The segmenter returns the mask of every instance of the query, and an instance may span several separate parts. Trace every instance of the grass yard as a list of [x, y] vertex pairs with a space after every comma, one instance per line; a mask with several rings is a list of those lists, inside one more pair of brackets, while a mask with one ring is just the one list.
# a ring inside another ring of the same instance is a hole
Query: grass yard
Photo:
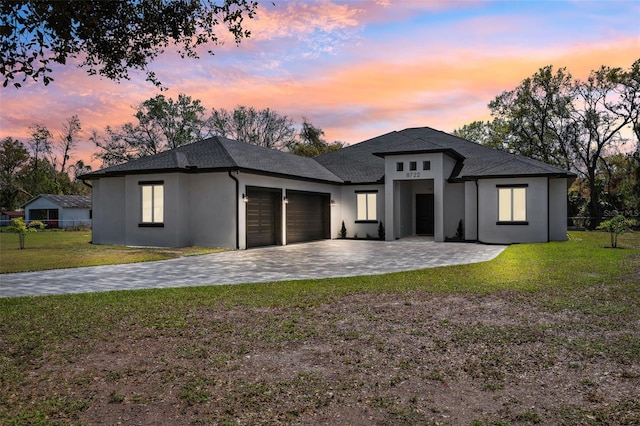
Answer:
[[0, 425], [40, 424], [442, 424], [460, 425], [593, 424], [640, 424], [640, 234], [622, 234], [619, 249], [608, 248], [608, 233], [572, 233], [570, 242], [513, 245], [492, 262], [374, 276], [243, 285], [119, 292], [26, 298], [0, 299]]
[[17, 233], [0, 232], [0, 274], [5, 273], [33, 271], [111, 264], [142, 262], [167, 259], [190, 255], [194, 255], [214, 252], [220, 249], [192, 247], [175, 249], [143, 248], [133, 248], [111, 245], [91, 245], [91, 231], [42, 231], [26, 235], [25, 249], [20, 250]]

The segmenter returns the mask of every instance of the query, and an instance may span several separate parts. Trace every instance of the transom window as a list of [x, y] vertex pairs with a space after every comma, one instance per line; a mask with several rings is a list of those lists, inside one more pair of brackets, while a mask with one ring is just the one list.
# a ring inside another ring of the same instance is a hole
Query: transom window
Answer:
[[160, 181], [158, 182], [140, 182], [141, 194], [142, 210], [141, 225], [159, 225], [163, 224], [164, 218], [164, 183]]
[[498, 223], [509, 223], [526, 224], [527, 219], [526, 210], [526, 199], [527, 185], [518, 185], [516, 186], [498, 186]]
[[357, 202], [357, 221], [377, 221], [377, 192], [356, 192]]
[[399, 171], [403, 171], [404, 169], [404, 163], [402, 162], [397, 162], [396, 165], [396, 170]]
[[431, 162], [427, 160], [426, 160], [424, 161], [423, 162], [423, 170], [430, 170], [431, 168]]
[[417, 169], [417, 162], [415, 161], [411, 161], [409, 164], [410, 171], [416, 171]]

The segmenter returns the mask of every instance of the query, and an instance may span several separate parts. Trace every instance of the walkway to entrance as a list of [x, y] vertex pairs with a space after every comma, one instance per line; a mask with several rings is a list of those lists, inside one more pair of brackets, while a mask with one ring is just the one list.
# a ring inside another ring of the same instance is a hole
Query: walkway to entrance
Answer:
[[491, 260], [507, 247], [466, 243], [435, 243], [425, 238], [414, 237], [390, 242], [355, 240], [327, 240], [293, 245], [268, 247], [241, 251], [233, 251], [155, 262], [115, 265], [0, 275], [0, 297], [9, 297], [96, 292], [104, 291], [232, 284], [379, 274], [448, 265], [472, 263]]

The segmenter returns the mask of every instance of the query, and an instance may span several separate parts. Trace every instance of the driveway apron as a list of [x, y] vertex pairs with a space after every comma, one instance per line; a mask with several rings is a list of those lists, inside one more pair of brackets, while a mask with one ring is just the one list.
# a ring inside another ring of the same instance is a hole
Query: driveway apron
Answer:
[[225, 252], [154, 262], [54, 270], [0, 275], [0, 297], [32, 296], [141, 289], [215, 285], [368, 275], [421, 269], [439, 266], [473, 263], [491, 260], [501, 253], [507, 246], [466, 243], [435, 243], [427, 239], [417, 237], [388, 242], [356, 240], [326, 240], [308, 243]]

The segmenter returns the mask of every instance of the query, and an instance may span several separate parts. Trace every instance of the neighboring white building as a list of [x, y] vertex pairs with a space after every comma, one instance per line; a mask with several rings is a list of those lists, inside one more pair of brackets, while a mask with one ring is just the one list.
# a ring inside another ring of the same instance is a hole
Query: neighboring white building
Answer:
[[45, 223], [48, 228], [69, 228], [81, 226], [91, 226], [92, 206], [92, 201], [91, 196], [79, 195], [69, 195], [41, 194], [30, 200], [22, 206], [25, 212], [25, 221], [39, 220]]
[[565, 240], [567, 225], [567, 187], [576, 175], [531, 159], [502, 152], [429, 128], [415, 128], [386, 134], [313, 159], [305, 158], [219, 137], [215, 137], [165, 152], [87, 174], [81, 178], [93, 187], [93, 243], [176, 247], [193, 245], [226, 247], [235, 249], [337, 238], [344, 220], [348, 237], [377, 237], [380, 223], [384, 224], [386, 240], [392, 240], [413, 235], [431, 235], [437, 243], [453, 238], [463, 229], [463, 240], [502, 244]]

